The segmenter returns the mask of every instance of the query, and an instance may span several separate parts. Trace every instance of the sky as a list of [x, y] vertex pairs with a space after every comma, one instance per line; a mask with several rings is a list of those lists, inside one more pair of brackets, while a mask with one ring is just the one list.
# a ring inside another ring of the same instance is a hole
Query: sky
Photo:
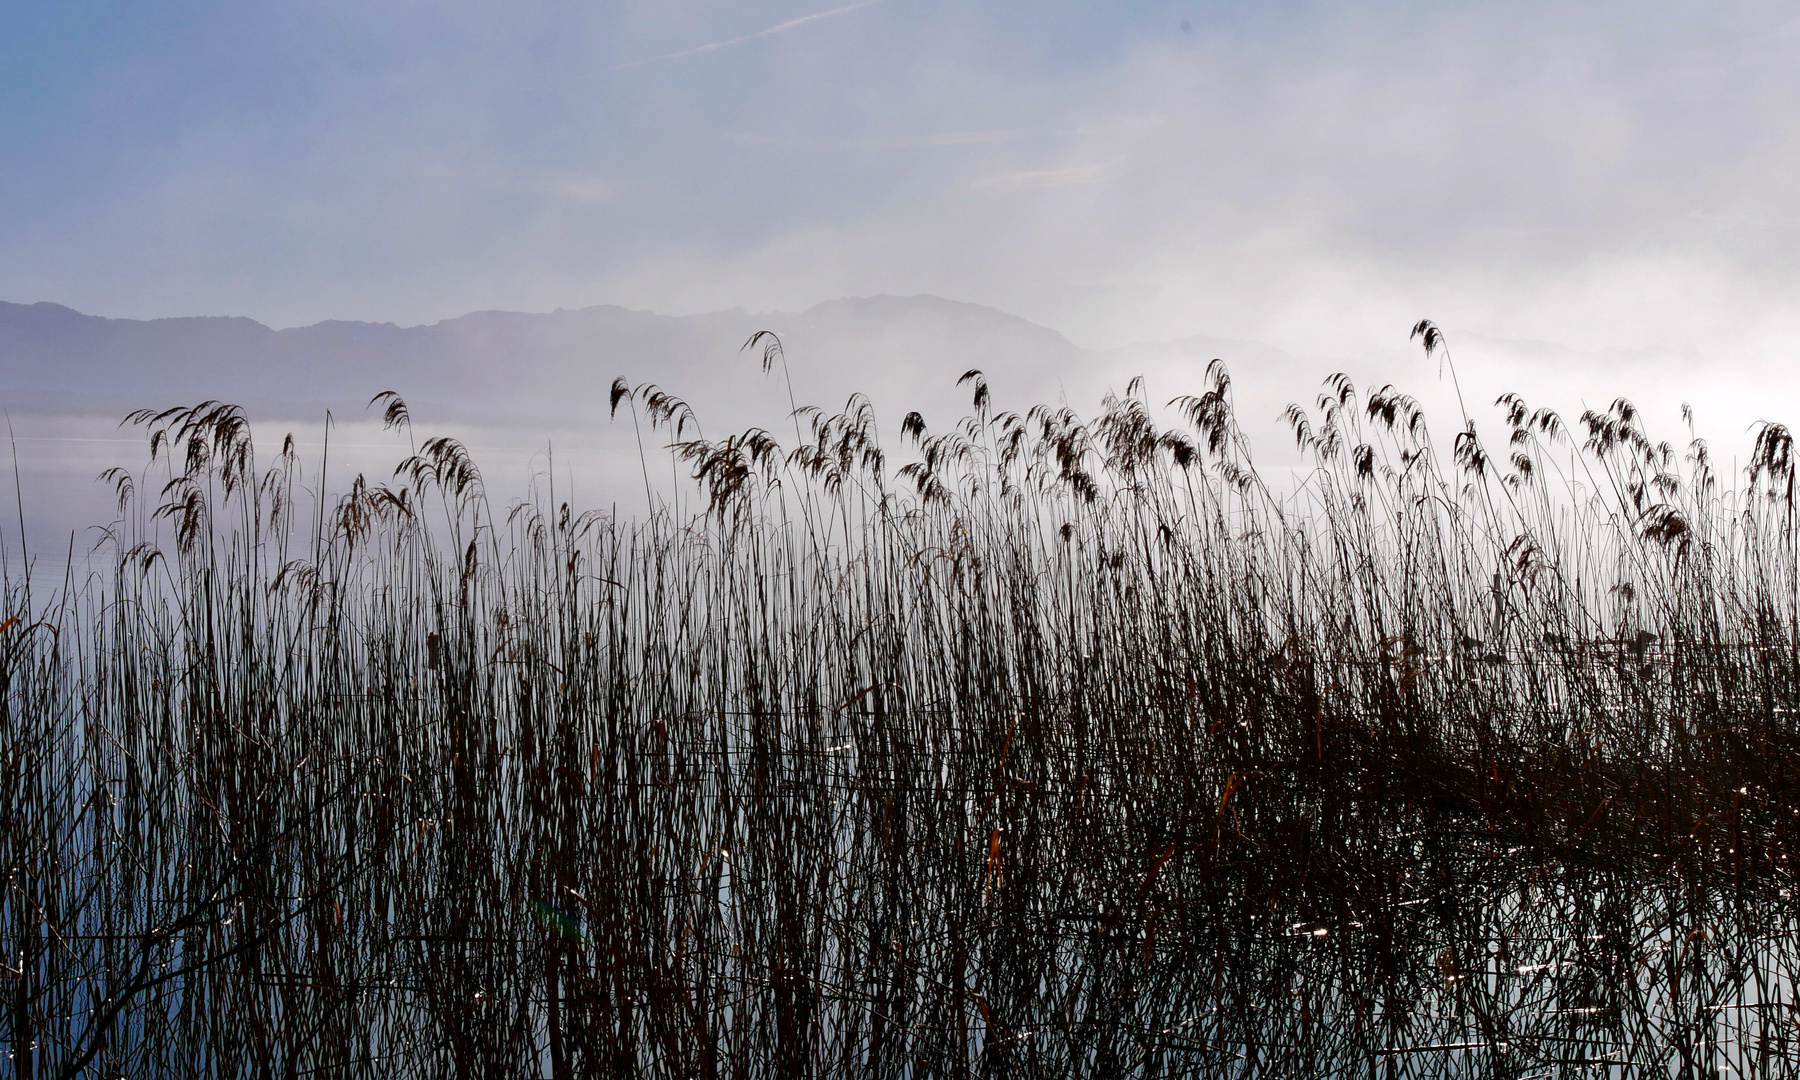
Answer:
[[1551, 342], [1629, 367], [1648, 350], [1746, 372], [1789, 363], [1800, 319], [1800, 14], [1790, 5], [1750, 3], [1127, 3], [780, 0], [771, 3], [295, 2], [21, 3], [0, 1], [0, 299], [56, 302], [110, 317], [241, 313], [279, 327], [333, 318], [422, 323], [485, 308], [540, 310], [610, 302], [675, 314], [730, 308], [791, 311], [837, 296], [930, 293], [1006, 309], [1095, 348], [1205, 334], [1268, 342], [1299, 353], [1363, 356], [1403, 347], [1410, 323], [1424, 316], [1469, 339]]

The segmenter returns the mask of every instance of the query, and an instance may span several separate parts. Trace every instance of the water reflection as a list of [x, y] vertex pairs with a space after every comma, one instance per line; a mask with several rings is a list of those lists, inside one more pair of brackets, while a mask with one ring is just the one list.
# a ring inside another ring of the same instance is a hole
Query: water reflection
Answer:
[[[870, 704], [861, 714], [605, 718], [598, 710], [538, 733], [532, 749], [486, 743], [441, 721], [388, 729], [388, 746], [290, 770], [242, 745], [219, 768], [218, 806], [253, 796], [273, 815], [224, 832], [161, 821], [123, 754], [94, 752], [124, 775], [81, 796], [118, 791], [111, 810], [72, 837], [107, 873], [67, 881], [57, 900], [87, 903], [15, 962], [34, 972], [34, 1056], [52, 1071], [69, 1067], [96, 1015], [122, 1010], [89, 1064], [98, 1075], [340, 1073], [636, 1075], [1787, 1076], [1795, 1047], [1795, 913], [1785, 855], [1767, 840], [1772, 799], [1739, 795], [1728, 834], [1641, 829], [1589, 813], [1550, 825], [1433, 803], [1423, 782], [1375, 798], [1340, 772], [1271, 762], [1218, 779], [1213, 766], [1025, 735], [1031, 716], [944, 732], [934, 717]], [[369, 696], [363, 706], [388, 716], [455, 710], [428, 690], [419, 698]]]

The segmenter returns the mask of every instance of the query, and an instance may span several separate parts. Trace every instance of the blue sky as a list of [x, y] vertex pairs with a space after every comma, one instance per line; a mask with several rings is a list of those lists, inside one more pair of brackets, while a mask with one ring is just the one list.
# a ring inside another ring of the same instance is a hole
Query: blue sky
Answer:
[[1371, 351], [1422, 313], [1472, 333], [1613, 348], [1701, 349], [1732, 363], [1780, 350], [1800, 332], [1800, 21], [1778, 4], [1142, 4], [870, 2], [535, 4], [363, 3], [0, 3], [0, 299], [56, 301], [106, 315], [247, 314], [278, 326], [342, 317], [420, 323], [488, 306], [530, 310], [613, 302], [677, 313], [736, 306], [792, 309], [840, 295], [928, 292], [996, 305], [1098, 346], [1208, 332], [1307, 350]]

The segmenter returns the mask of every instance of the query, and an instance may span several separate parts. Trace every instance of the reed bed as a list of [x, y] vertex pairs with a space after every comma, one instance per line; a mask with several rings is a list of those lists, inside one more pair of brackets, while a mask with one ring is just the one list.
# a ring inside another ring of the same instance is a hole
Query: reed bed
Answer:
[[[134, 416], [150, 441], [149, 467], [106, 474], [120, 500], [95, 573], [52, 590], [10, 570], [0, 615], [0, 1031], [14, 1076], [1496, 1076], [1787, 1076], [1798, 1053], [1794, 879], [1800, 652], [1792, 437], [1767, 425], [1742, 476], [1716, 472], [1704, 444], [1654, 442], [1627, 401], [1570, 421], [1509, 395], [1483, 433], [1464, 415], [1439, 453], [1416, 403], [1391, 386], [1364, 393], [1340, 376], [1287, 418], [1310, 466], [1290, 483], [1257, 472], [1217, 365], [1167, 426], [1136, 384], [1089, 419], [1057, 406], [1001, 412], [974, 371], [969, 416], [936, 434], [914, 413], [886, 437], [860, 397], [839, 413], [797, 408], [790, 443], [760, 429], [709, 442], [682, 401], [655, 387], [615, 386], [614, 414], [670, 453], [684, 484], [638, 517], [568, 506], [548, 491], [502, 506], [460, 443], [428, 438], [388, 477], [327, 497], [289, 450], [262, 464], [241, 411], [218, 403]], [[410, 441], [405, 403], [386, 394], [375, 402]]]

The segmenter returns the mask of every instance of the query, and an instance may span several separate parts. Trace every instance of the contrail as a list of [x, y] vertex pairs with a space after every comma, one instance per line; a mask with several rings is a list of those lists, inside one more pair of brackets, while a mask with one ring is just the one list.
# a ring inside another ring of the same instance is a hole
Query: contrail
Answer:
[[782, 33], [807, 23], [839, 15], [884, 2], [884, 0], [859, 0], [859, 2], [795, 18], [758, 31], [730, 39], [701, 45], [676, 52], [638, 60], [618, 65], [614, 70], [620, 70], [680, 58], [733, 46]]

